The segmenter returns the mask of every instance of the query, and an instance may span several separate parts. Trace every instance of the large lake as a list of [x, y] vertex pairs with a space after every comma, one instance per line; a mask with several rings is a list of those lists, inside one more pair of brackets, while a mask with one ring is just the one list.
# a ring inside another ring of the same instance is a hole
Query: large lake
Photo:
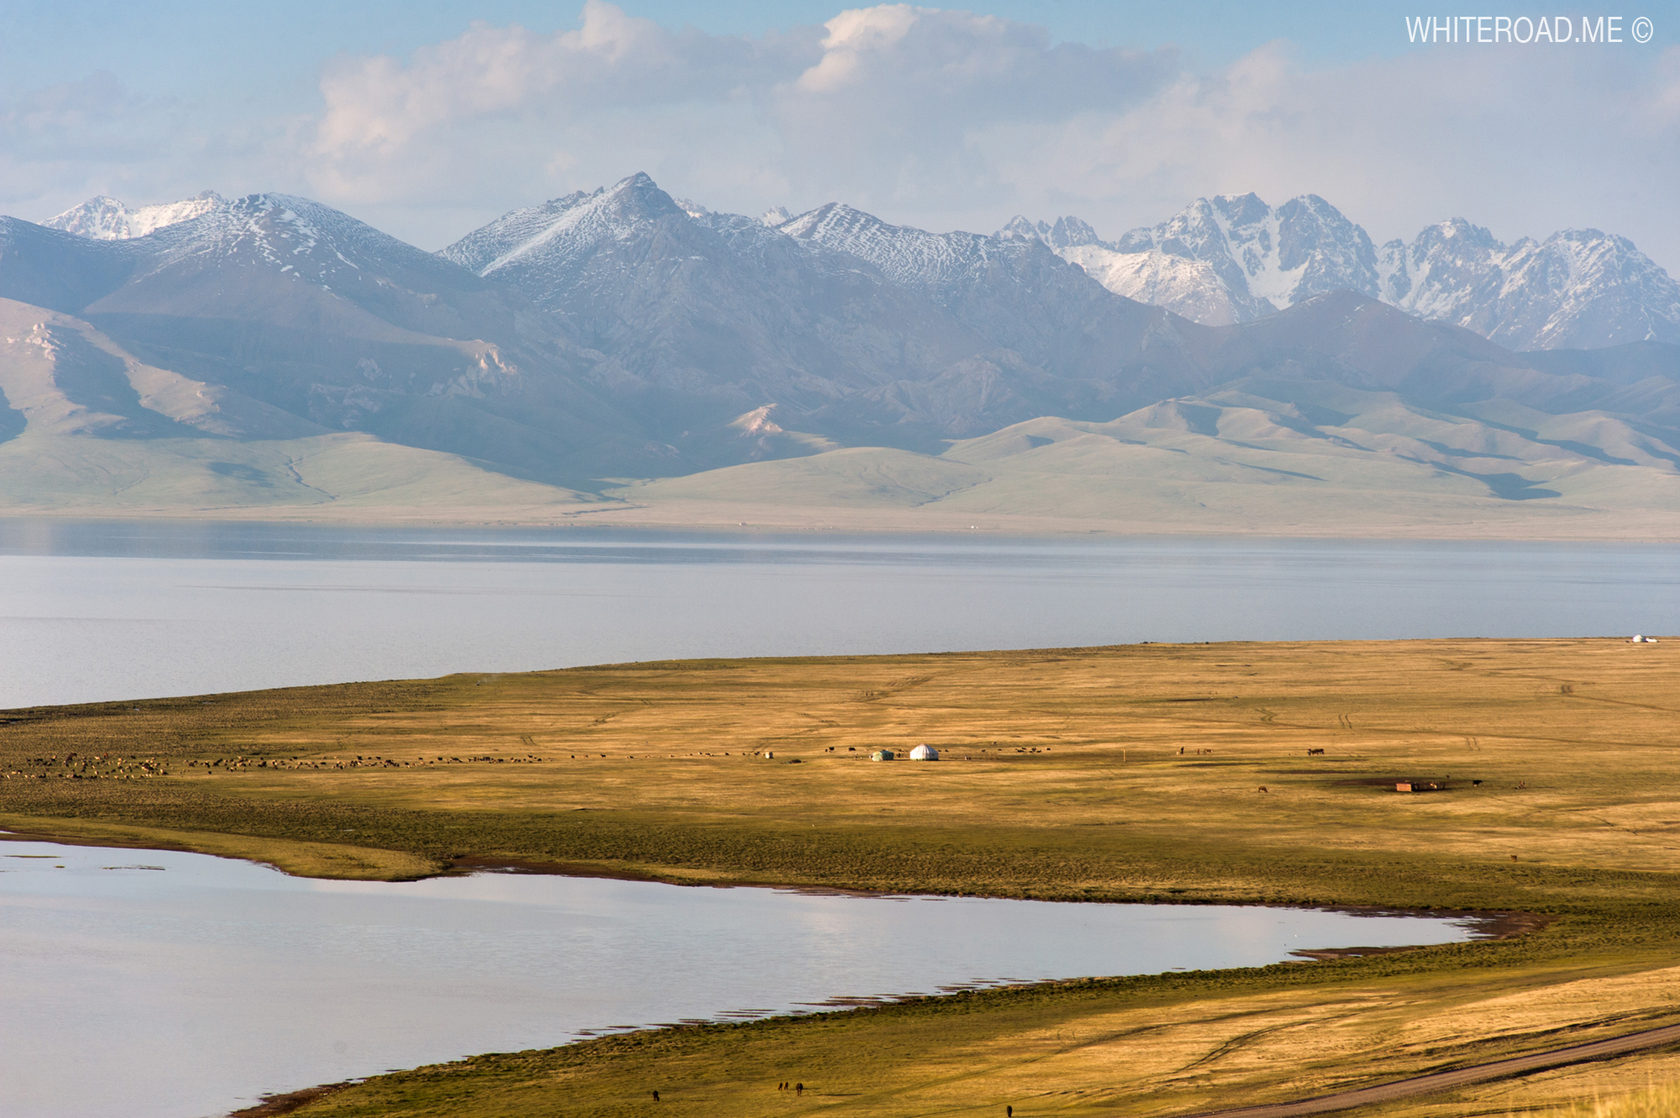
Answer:
[[817, 1009], [847, 996], [898, 995], [1004, 982], [1266, 964], [1308, 948], [1435, 943], [1466, 939], [1471, 929], [1451, 920], [1265, 908], [1072, 904], [994, 900], [813, 895], [761, 889], [713, 889], [599, 879], [487, 874], [400, 884], [303, 880], [251, 864], [188, 854], [0, 841], [0, 1114], [15, 1118], [196, 1118], [253, 1103], [258, 1095], [482, 1052], [548, 1046], [611, 1027]]
[[416, 531], [290, 526], [0, 520], [0, 707], [195, 693], [274, 686], [681, 657], [895, 652], [1239, 639], [1580, 636], [1680, 631], [1680, 567], [1669, 545], [1208, 540], [1028, 540], [989, 538], [707, 536], [590, 530]]
[[[1680, 569], [1666, 546], [1166, 540], [711, 536], [601, 531], [405, 531], [260, 525], [128, 524], [0, 520], [0, 707], [675, 657], [894, 652], [1199, 640], [1582, 635], [1680, 632]], [[492, 876], [397, 885], [300, 881], [254, 866], [176, 854], [0, 845], [0, 1114], [47, 1118], [211, 1114], [265, 1092], [501, 1048], [558, 1044], [583, 1029], [802, 1007], [838, 996], [903, 994], [957, 984], [1263, 963], [1302, 947], [1430, 942], [1466, 932], [1407, 921], [1388, 929], [1341, 914], [806, 896], [757, 890], [699, 890], [620, 882]]]

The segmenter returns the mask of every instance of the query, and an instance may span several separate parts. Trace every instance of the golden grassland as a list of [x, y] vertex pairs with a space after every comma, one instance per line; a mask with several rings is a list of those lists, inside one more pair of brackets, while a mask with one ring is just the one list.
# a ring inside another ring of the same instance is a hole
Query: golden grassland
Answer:
[[[1088, 900], [1235, 901], [1528, 912], [1544, 925], [1517, 938], [1248, 970], [1089, 981], [970, 994], [823, 1017], [666, 1030], [389, 1075], [308, 1101], [298, 1114], [611, 1115], [659, 1111], [726, 1118], [831, 1109], [850, 1115], [1045, 1113], [1167, 1115], [1304, 1096], [1680, 1021], [1680, 645], [1601, 640], [1164, 645], [890, 657], [671, 662], [16, 711], [0, 715], [0, 827], [69, 840], [181, 847], [263, 860], [305, 875], [407, 877], [498, 861], [698, 883], [750, 882]], [[1417, 1116], [1536, 1113], [1680, 1079], [1680, 1055], [1650, 1053], [1407, 1101], [1363, 1113]], [[939, 763], [869, 763], [868, 751], [928, 742], [944, 751]], [[1446, 780], [1442, 793], [1399, 794], [1396, 779]]]
[[1680, 1113], [1680, 1087], [1671, 1085], [1651, 1086], [1645, 1089], [1581, 1102], [1556, 1112], [1547, 1118], [1669, 1118]]

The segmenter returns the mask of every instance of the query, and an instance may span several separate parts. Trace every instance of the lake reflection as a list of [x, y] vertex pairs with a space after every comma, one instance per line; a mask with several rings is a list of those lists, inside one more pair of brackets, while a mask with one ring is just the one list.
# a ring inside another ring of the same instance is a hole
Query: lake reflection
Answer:
[[599, 1029], [808, 1010], [837, 998], [932, 993], [960, 985], [1266, 964], [1301, 949], [1450, 942], [1471, 935], [1461, 922], [1249, 907], [1046, 904], [994, 900], [817, 895], [762, 889], [710, 889], [600, 879], [488, 874], [401, 884], [305, 880], [246, 863], [178, 853], [0, 841], [0, 1113], [38, 1118], [186, 1118], [223, 1113], [261, 1094], [483, 1052], [551, 1046]]

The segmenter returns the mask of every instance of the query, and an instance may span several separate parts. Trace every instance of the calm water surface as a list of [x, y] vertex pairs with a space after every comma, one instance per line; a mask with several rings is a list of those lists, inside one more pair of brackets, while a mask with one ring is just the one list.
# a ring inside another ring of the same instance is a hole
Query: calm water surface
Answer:
[[[0, 707], [675, 657], [871, 653], [1196, 640], [1583, 635], [1680, 632], [1680, 569], [1665, 546], [1603, 545], [715, 536], [597, 531], [416, 531], [276, 526], [0, 521]], [[1412, 921], [1387, 926], [1341, 914], [835, 897], [554, 878], [488, 876], [402, 885], [301, 881], [250, 865], [179, 854], [0, 845], [0, 1117], [57, 1118], [213, 1114], [267, 1092], [484, 1051], [560, 1043], [586, 1029], [806, 1007], [837, 996], [905, 994], [957, 984], [1266, 963], [1303, 947], [1431, 942], [1466, 932]]]
[[837, 997], [929, 993], [960, 985], [1266, 964], [1310, 948], [1434, 943], [1468, 939], [1469, 927], [1449, 920], [1244, 907], [1059, 904], [994, 900], [812, 895], [761, 889], [711, 889], [597, 879], [487, 874], [403, 884], [303, 880], [256, 865], [189, 854], [0, 841], [0, 1113], [13, 1118], [184, 1118], [222, 1113], [277, 1091], [478, 1053], [558, 1044], [595, 1029], [815, 1009]]
[[974, 538], [702, 536], [575, 529], [465, 532], [233, 525], [0, 521], [0, 707], [318, 683], [699, 656], [843, 654], [1240, 639], [1580, 636], [1680, 631], [1680, 568], [1664, 545], [1184, 540], [1064, 541]]

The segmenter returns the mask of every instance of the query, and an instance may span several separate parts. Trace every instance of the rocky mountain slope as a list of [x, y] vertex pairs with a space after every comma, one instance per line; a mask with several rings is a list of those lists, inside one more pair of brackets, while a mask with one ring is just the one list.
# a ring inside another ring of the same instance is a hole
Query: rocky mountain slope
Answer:
[[0, 296], [83, 320], [137, 360], [268, 405], [265, 422], [231, 432], [235, 438], [290, 437], [301, 425], [315, 431], [362, 431], [387, 441], [493, 461], [510, 473], [554, 482], [567, 473], [647, 464], [643, 435], [623, 414], [591, 393], [575, 374], [591, 360], [516, 295], [323, 205], [285, 195], [252, 195], [139, 238], [96, 240], [0, 218]]
[[[924, 448], [1040, 413], [1104, 414], [1161, 391], [1189, 387], [1195, 379], [1163, 312], [1116, 297], [1038, 244], [963, 234], [936, 235], [894, 227], [854, 211], [829, 206], [772, 228], [759, 221], [681, 206], [642, 174], [590, 195], [575, 195], [506, 216], [443, 250], [443, 256], [549, 310], [556, 324], [603, 355], [592, 381], [616, 399], [630, 401], [644, 421], [689, 460], [717, 460], [741, 453], [733, 419], [766, 404], [774, 405], [777, 425], [827, 439]], [[871, 254], [870, 243], [893, 251]]]
[[1507, 246], [1485, 230], [1457, 218], [1428, 227], [1410, 241], [1395, 240], [1377, 248], [1363, 229], [1314, 194], [1293, 199], [1274, 209], [1252, 194], [1197, 199], [1169, 220], [1104, 242], [1087, 223], [1071, 217], [1049, 224], [1017, 218], [1001, 230], [1002, 235], [1039, 240], [1119, 294], [1158, 305], [1210, 326], [1251, 321], [1320, 294], [1346, 287], [1423, 317], [1463, 326], [1512, 349], [1593, 348], [1650, 340], [1680, 343], [1680, 285], [1626, 239], [1594, 230], [1565, 230], [1538, 241], [1526, 238]]
[[1426, 228], [1410, 243], [1394, 241], [1381, 248], [1381, 298], [1422, 317], [1454, 322], [1513, 349], [1595, 348], [1644, 341], [1680, 342], [1680, 284], [1624, 238], [1593, 230], [1565, 230], [1538, 241], [1526, 238], [1506, 246], [1485, 230], [1456, 219]]
[[[1271, 210], [1252, 197], [1212, 200], [1168, 226], [1104, 247], [1084, 223], [1016, 224], [994, 236], [895, 227], [843, 204], [758, 219], [711, 212], [640, 176], [510, 213], [432, 255], [311, 200], [270, 194], [225, 201], [139, 236], [100, 239], [0, 217], [0, 507], [374, 507], [381, 493], [554, 516], [705, 507], [731, 524], [771, 502], [897, 515], [1093, 518], [1229, 530], [1270, 507], [1297, 530], [1316, 514], [1344, 530], [1385, 510], [1411, 509], [1414, 523], [1585, 523], [1591, 516], [1680, 517], [1680, 348], [1661, 342], [1521, 354], [1458, 325], [1426, 320], [1372, 297], [1408, 276], [1407, 300], [1451, 287], [1440, 245], [1390, 255], [1318, 198]], [[1118, 295], [1096, 277], [1100, 252], [1144, 263], [1129, 274], [1160, 289], [1207, 291], [1212, 326]], [[1565, 261], [1574, 277], [1609, 263], [1585, 249]], [[1497, 252], [1452, 245], [1480, 268]]]

